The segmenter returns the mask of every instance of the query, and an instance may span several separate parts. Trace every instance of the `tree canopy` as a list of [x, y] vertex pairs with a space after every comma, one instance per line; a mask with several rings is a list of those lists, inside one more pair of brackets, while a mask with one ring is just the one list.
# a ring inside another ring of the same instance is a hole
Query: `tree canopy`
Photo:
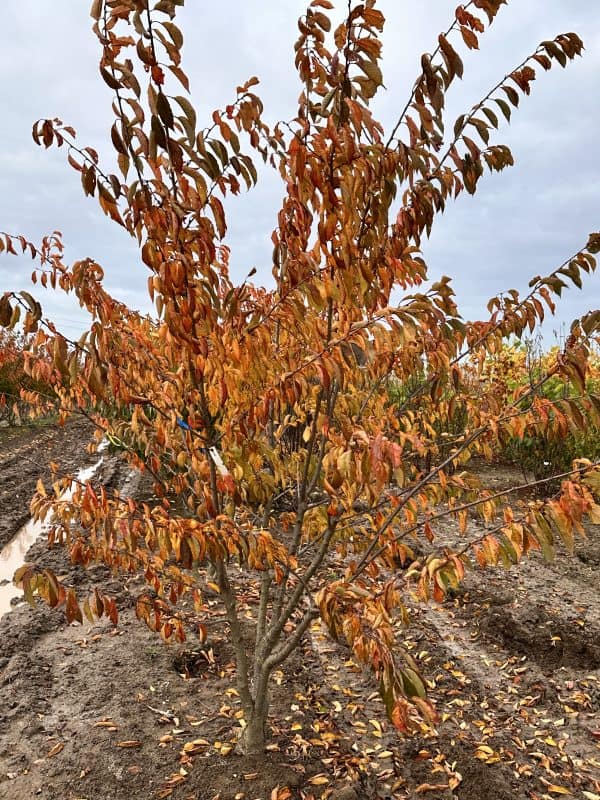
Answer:
[[[65, 543], [75, 563], [105, 562], [118, 571], [144, 574], [147, 586], [137, 602], [137, 615], [167, 640], [208, 634], [202, 619], [205, 587], [219, 591], [237, 658], [238, 689], [244, 713], [242, 743], [250, 753], [263, 750], [270, 675], [289, 656], [317, 617], [376, 674], [389, 716], [400, 731], [435, 723], [435, 712], [413, 658], [394, 637], [391, 620], [403, 614], [408, 592], [440, 601], [472, 566], [511, 565], [535, 549], [550, 559], [557, 536], [570, 548], [586, 517], [599, 522], [600, 471], [592, 460], [578, 459], [560, 475], [560, 490], [549, 498], [506, 506], [506, 494], [482, 489], [471, 466], [475, 456], [491, 459], [508, 441], [536, 434], [558, 437], [600, 422], [600, 403], [587, 382], [590, 351], [600, 325], [600, 311], [592, 311], [572, 324], [569, 337], [532, 384], [501, 385], [487, 366], [506, 340], [536, 329], [568, 284], [579, 287], [596, 266], [600, 234], [583, 235], [581, 248], [544, 276], [533, 276], [525, 297], [512, 289], [489, 299], [487, 319], [466, 322], [458, 312], [449, 276], [431, 284], [420, 246], [449, 202], [465, 191], [473, 195], [484, 175], [513, 165], [512, 152], [495, 137], [531, 89], [537, 71], [564, 65], [582, 53], [583, 43], [574, 32], [544, 42], [496, 83], [479, 103], [449, 123], [445, 117], [445, 94], [464, 72], [460, 49], [476, 49], [505, 2], [474, 0], [457, 8], [451, 25], [431, 53], [423, 54], [416, 81], [391, 130], [386, 132], [370, 111], [370, 102], [383, 85], [381, 35], [385, 20], [375, 0], [342, 3], [314, 0], [300, 20], [294, 56], [301, 89], [296, 118], [268, 126], [253, 77], [208, 119], [199, 121], [182, 61], [183, 35], [175, 20], [182, 0], [94, 0], [91, 14], [101, 51], [100, 76], [114, 93], [111, 138], [119, 165], [116, 174], [105, 170], [93, 148], [78, 144], [74, 129], [59, 119], [40, 119], [32, 129], [37, 145], [62, 147], [86, 194], [137, 241], [157, 315], [149, 320], [110, 296], [103, 284], [103, 269], [91, 257], [67, 266], [58, 232], [36, 245], [19, 236], [1, 234], [1, 249], [28, 251], [38, 262], [32, 278], [44, 287], [75, 294], [94, 321], [78, 342], [61, 335], [29, 292], [7, 293], [0, 301], [0, 324], [23, 329], [32, 338], [27, 363], [32, 377], [55, 385], [62, 415], [83, 414], [138, 468], [151, 476], [160, 502], [154, 505], [80, 484], [67, 502], [60, 494], [75, 479], [61, 478], [50, 492], [41, 485], [32, 506], [36, 517], [55, 516], [49, 539]], [[259, 178], [255, 163], [261, 159], [281, 177], [283, 199], [273, 227], [272, 288], [230, 280], [223, 197], [251, 189]], [[65, 606], [68, 620], [118, 615], [114, 600], [98, 592], [86, 599], [31, 563], [16, 575], [29, 598], [39, 594], [54, 606]], [[260, 594], [250, 623], [238, 613], [239, 574], [255, 582]], [[456, 518], [460, 528], [460, 546], [451, 549], [435, 539], [439, 519]], [[576, 390], [556, 397], [538, 390], [550, 381], [567, 383]], [[424, 557], [415, 545], [421, 540], [432, 546]]]

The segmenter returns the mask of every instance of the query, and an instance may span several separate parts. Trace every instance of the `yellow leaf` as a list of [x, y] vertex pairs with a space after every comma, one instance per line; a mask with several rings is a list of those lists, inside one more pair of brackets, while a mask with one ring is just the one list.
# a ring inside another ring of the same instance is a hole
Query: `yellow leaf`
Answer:
[[323, 785], [329, 783], [329, 778], [323, 774], [318, 774], [310, 778], [308, 782], [313, 785]]
[[551, 784], [547, 786], [547, 792], [551, 793], [563, 795], [572, 795], [571, 791], [565, 787], [557, 785]]
[[125, 741], [118, 742], [116, 746], [122, 748], [131, 748], [140, 747], [142, 744], [142, 742], [138, 740], [127, 740]]

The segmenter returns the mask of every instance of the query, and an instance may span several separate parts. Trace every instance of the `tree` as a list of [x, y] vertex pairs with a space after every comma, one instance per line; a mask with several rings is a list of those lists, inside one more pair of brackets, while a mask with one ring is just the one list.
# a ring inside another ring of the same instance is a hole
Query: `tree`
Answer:
[[[0, 328], [0, 420], [10, 423], [20, 420], [23, 413], [29, 407], [21, 401], [21, 392], [25, 398], [28, 392], [35, 392], [37, 414], [44, 409], [48, 411], [52, 409], [54, 400], [52, 386], [39, 382], [33, 381], [26, 372], [26, 361], [28, 349], [28, 340], [12, 331]], [[2, 308], [2, 300], [0, 300], [0, 313]]]
[[[101, 267], [90, 258], [66, 266], [58, 233], [38, 247], [5, 233], [1, 241], [8, 250], [27, 249], [40, 261], [34, 280], [75, 295], [93, 318], [89, 332], [76, 343], [59, 333], [29, 294], [4, 296], [1, 324], [14, 324], [15, 308], [23, 307], [25, 332], [33, 334], [29, 363], [32, 376], [56, 383], [63, 415], [83, 413], [121, 448], [130, 464], [151, 474], [161, 502], [154, 506], [81, 485], [68, 502], [40, 489], [31, 506], [37, 518], [55, 514], [50, 538], [64, 542], [76, 564], [100, 560], [124, 572], [142, 572], [149, 587], [137, 602], [137, 615], [167, 640], [208, 632], [202, 620], [204, 583], [219, 589], [237, 659], [237, 686], [245, 719], [241, 744], [251, 754], [264, 750], [270, 674], [288, 658], [317, 617], [376, 674], [390, 718], [401, 731], [436, 717], [413, 659], [394, 638], [391, 619], [404, 611], [403, 596], [414, 584], [422, 597], [441, 600], [475, 560], [481, 565], [516, 562], [533, 549], [551, 556], [556, 534], [570, 546], [586, 515], [598, 521], [598, 466], [581, 459], [563, 476], [560, 492], [549, 499], [511, 508], [468, 476], [469, 461], [478, 453], [490, 459], [508, 438], [563, 425], [578, 430], [600, 416], [600, 403], [586, 391], [585, 374], [591, 341], [600, 327], [598, 310], [573, 323], [569, 339], [536, 384], [498, 392], [494, 380], [483, 380], [487, 355], [498, 351], [504, 339], [534, 328], [569, 281], [578, 287], [596, 265], [600, 234], [546, 277], [533, 278], [527, 297], [512, 291], [490, 300], [488, 320], [466, 323], [459, 317], [449, 277], [429, 285], [420, 246], [447, 202], [465, 190], [474, 194], [486, 168], [493, 172], [513, 164], [510, 149], [489, 139], [529, 91], [537, 70], [565, 64], [583, 51], [581, 39], [572, 32], [543, 43], [447, 130], [444, 118], [445, 92], [464, 73], [459, 48], [474, 49], [504, 3], [500, 0], [475, 0], [457, 8], [452, 25], [431, 54], [423, 54], [420, 73], [393, 130], [386, 135], [368, 107], [382, 84], [380, 35], [385, 21], [374, 0], [335, 7], [329, 0], [314, 0], [300, 21], [294, 57], [302, 87], [296, 119], [268, 126], [252, 78], [200, 129], [181, 62], [183, 35], [174, 20], [181, 0], [95, 0], [91, 11], [102, 54], [99, 73], [114, 94], [111, 134], [120, 172], [105, 172], [93, 148], [77, 146], [74, 130], [57, 119], [39, 120], [32, 131], [38, 145], [67, 147], [69, 164], [80, 174], [84, 192], [138, 241], [157, 318], [145, 319], [105, 292]], [[281, 175], [284, 197], [272, 236], [274, 289], [229, 278], [223, 198], [257, 182], [252, 150]], [[32, 564], [16, 573], [29, 598], [39, 594], [53, 606], [65, 606], [68, 620], [118, 615], [114, 601], [98, 592], [86, 600]], [[463, 539], [456, 553], [435, 545], [438, 520], [450, 514], [459, 520]], [[240, 573], [259, 587], [252, 623], [240, 617], [237, 590]], [[549, 379], [572, 381], [580, 397], [555, 401], [534, 390]], [[432, 543], [431, 553], [418, 559], [410, 546], [416, 537]], [[474, 514], [488, 522], [485, 534], [471, 532]]]
[[12, 332], [2, 330], [0, 333], [0, 392], [4, 397], [9, 396], [9, 400], [14, 397], [18, 397], [18, 393], [21, 382], [25, 376], [24, 367], [24, 359], [21, 344], [17, 335]]

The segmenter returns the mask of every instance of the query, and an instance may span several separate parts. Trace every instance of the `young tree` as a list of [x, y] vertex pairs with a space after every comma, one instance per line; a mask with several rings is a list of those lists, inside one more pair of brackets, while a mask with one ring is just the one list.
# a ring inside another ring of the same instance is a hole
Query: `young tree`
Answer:
[[9, 400], [17, 396], [22, 382], [25, 376], [24, 367], [24, 358], [21, 343], [18, 336], [12, 332], [4, 330], [0, 330], [0, 394], [4, 396], [6, 402], [6, 394]]
[[[466, 471], [474, 454], [489, 456], [508, 438], [563, 425], [578, 429], [600, 415], [600, 403], [586, 393], [585, 374], [590, 338], [599, 330], [599, 311], [573, 323], [570, 338], [540, 381], [565, 378], [577, 386], [581, 397], [554, 401], [526, 386], [498, 394], [493, 382], [477, 380], [488, 354], [542, 319], [568, 280], [576, 285], [595, 268], [600, 235], [546, 277], [533, 278], [527, 297], [512, 291], [490, 300], [487, 320], [467, 324], [459, 317], [449, 277], [429, 285], [420, 246], [447, 202], [465, 190], [473, 194], [486, 168], [496, 172], [513, 163], [509, 148], [489, 140], [529, 91], [537, 70], [563, 65], [583, 51], [580, 38], [572, 32], [543, 43], [448, 128], [444, 118], [446, 92], [463, 72], [459, 48], [476, 48], [504, 0], [474, 0], [457, 8], [453, 23], [431, 54], [422, 55], [420, 75], [391, 132], [386, 134], [368, 108], [382, 84], [380, 35], [385, 21], [374, 0], [336, 4], [314, 0], [300, 21], [294, 57], [302, 88], [296, 118], [269, 127], [252, 78], [237, 89], [236, 97], [200, 128], [181, 63], [183, 35], [174, 20], [182, 0], [93, 0], [94, 31], [102, 49], [100, 77], [114, 91], [112, 137], [120, 173], [105, 172], [94, 149], [76, 145], [75, 131], [57, 119], [37, 121], [32, 132], [37, 144], [64, 146], [88, 196], [138, 241], [157, 318], [145, 319], [108, 295], [100, 266], [91, 259], [65, 265], [58, 234], [37, 247], [4, 234], [2, 242], [10, 250], [19, 243], [41, 259], [35, 279], [75, 295], [94, 319], [88, 333], [76, 343], [60, 334], [29, 295], [6, 294], [0, 322], [10, 325], [17, 306], [23, 306], [25, 331], [34, 334], [29, 368], [35, 377], [56, 382], [63, 414], [84, 413], [120, 446], [131, 465], [150, 473], [162, 502], [154, 506], [82, 485], [68, 502], [40, 491], [32, 503], [35, 516], [55, 515], [51, 538], [65, 542], [75, 563], [104, 562], [119, 570], [144, 574], [148, 587], [136, 604], [138, 616], [168, 640], [205, 632], [202, 593], [206, 580], [219, 589], [237, 659], [237, 686], [244, 714], [242, 745], [251, 754], [264, 750], [270, 674], [287, 660], [317, 616], [376, 674], [389, 715], [400, 731], [435, 716], [414, 661], [393, 637], [392, 618], [404, 612], [403, 598], [415, 581], [421, 597], [441, 600], [475, 558], [481, 565], [516, 562], [532, 549], [550, 555], [556, 533], [570, 545], [586, 514], [598, 521], [599, 470], [588, 461], [575, 463], [556, 497], [512, 509], [478, 486]], [[257, 154], [281, 175], [284, 196], [273, 233], [273, 289], [230, 280], [223, 196], [254, 186], [258, 175], [249, 151]], [[31, 564], [17, 574], [27, 593], [65, 607], [69, 620], [117, 615], [114, 601], [98, 592], [87, 600]], [[459, 518], [463, 540], [455, 553], [436, 546], [436, 522], [446, 514]], [[251, 624], [241, 613], [236, 592], [240, 573], [257, 584], [259, 597]], [[418, 536], [432, 543], [431, 554], [415, 560], [409, 543]], [[484, 535], [472, 531], [471, 514], [490, 522]], [[194, 614], [180, 604], [186, 595], [195, 602]]]
[[[53, 408], [53, 386], [32, 380], [26, 370], [26, 361], [29, 344], [26, 338], [17, 334], [13, 331], [0, 328], [0, 421], [11, 424], [19, 421], [22, 415], [29, 407], [21, 401], [21, 392], [34, 393], [36, 410], [38, 414], [44, 409], [48, 411]], [[3, 305], [0, 298], [0, 314]]]

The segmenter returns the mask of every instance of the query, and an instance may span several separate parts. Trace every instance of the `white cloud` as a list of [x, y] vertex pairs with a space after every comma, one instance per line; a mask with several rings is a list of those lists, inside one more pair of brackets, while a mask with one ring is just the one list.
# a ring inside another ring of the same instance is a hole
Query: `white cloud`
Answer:
[[[529, 275], [548, 271], [581, 245], [590, 231], [600, 229], [600, 171], [599, 144], [600, 110], [595, 100], [600, 62], [600, 9], [588, 0], [521, 0], [509, 3], [482, 41], [481, 51], [465, 54], [465, 80], [448, 98], [448, 122], [471, 105], [542, 40], [567, 30], [578, 30], [586, 44], [586, 55], [563, 71], [555, 67], [549, 75], [540, 75], [530, 98], [524, 99], [509, 128], [502, 129], [496, 140], [511, 145], [518, 165], [502, 175], [485, 177], [475, 198], [461, 198], [439, 221], [425, 250], [433, 274], [453, 274], [465, 316], [481, 314], [488, 296], [513, 285], [523, 289]], [[64, 162], [64, 152], [37, 148], [30, 138], [31, 123], [40, 116], [58, 116], [78, 129], [80, 142], [96, 146], [104, 157], [112, 158], [107, 135], [111, 118], [110, 93], [97, 76], [97, 50], [85, 4], [77, 0], [48, 4], [35, 0], [22, 0], [6, 7], [0, 32], [0, 65], [3, 99], [0, 158], [0, 229], [22, 232], [34, 239], [57, 227], [64, 231], [68, 259], [92, 256], [106, 267], [107, 281], [117, 295], [146, 311], [149, 307], [145, 292], [147, 274], [129, 238], [103, 217], [93, 200], [83, 198], [77, 176]], [[253, 74], [259, 75], [268, 119], [290, 118], [295, 112], [300, 88], [293, 66], [293, 44], [297, 36], [296, 19], [306, 5], [300, 0], [225, 0], [213, 5], [189, 0], [179, 17], [186, 39], [184, 56], [199, 114], [207, 118], [214, 107], [228, 103], [237, 85]], [[455, 0], [431, 0], [418, 4], [404, 0], [379, 0], [388, 22], [384, 38], [384, 77], [388, 89], [375, 103], [375, 110], [389, 127], [413, 84], [421, 51], [434, 49], [438, 33], [451, 21]], [[262, 185], [247, 196], [232, 200], [229, 234], [234, 275], [242, 276], [254, 265], [265, 282], [270, 278], [270, 236], [282, 190], [274, 175], [267, 175]], [[595, 276], [584, 293], [570, 292], [564, 306], [563, 319], [600, 305], [600, 289]], [[31, 265], [0, 255], [0, 290], [25, 286]], [[58, 295], [47, 303], [48, 310], [73, 327], [80, 312]]]

